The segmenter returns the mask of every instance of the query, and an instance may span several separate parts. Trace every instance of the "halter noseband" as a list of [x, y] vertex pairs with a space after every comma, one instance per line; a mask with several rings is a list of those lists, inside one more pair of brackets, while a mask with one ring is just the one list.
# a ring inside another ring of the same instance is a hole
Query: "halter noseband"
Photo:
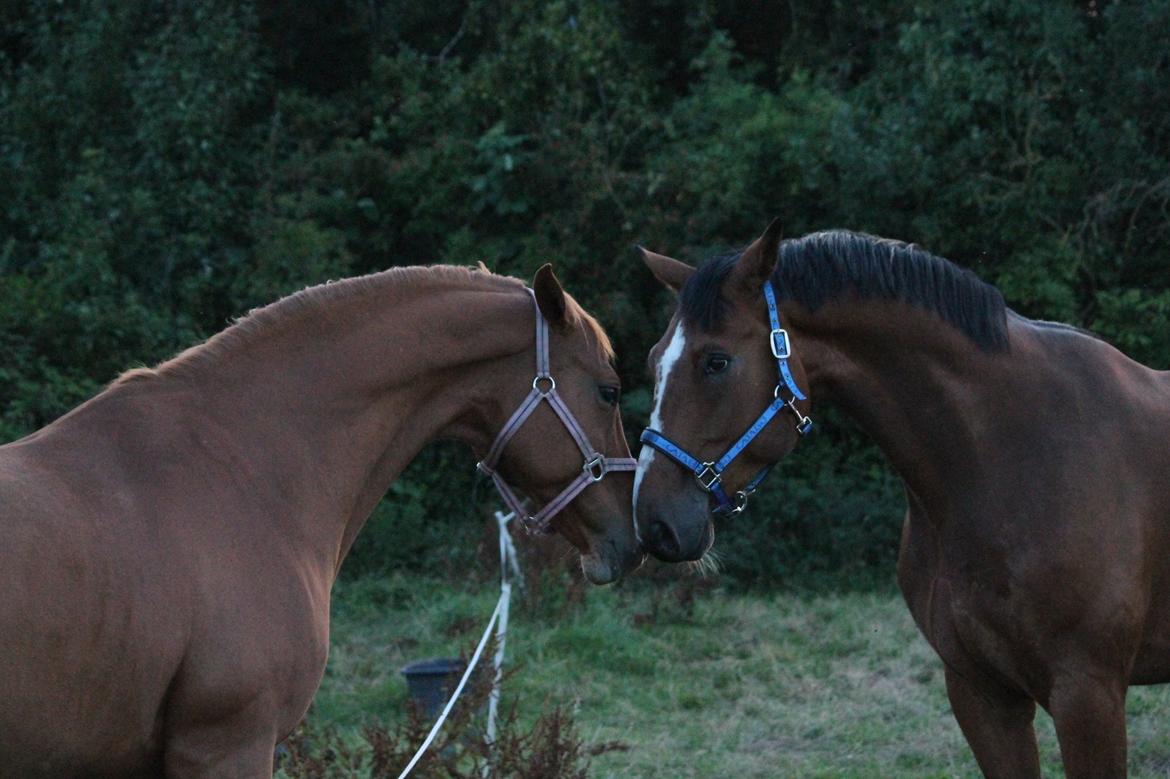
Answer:
[[[536, 325], [536, 372], [531, 391], [508, 420], [495, 439], [487, 454], [477, 465], [477, 469], [491, 478], [504, 501], [518, 517], [523, 517], [523, 523], [530, 532], [548, 532], [550, 520], [588, 486], [602, 480], [607, 473], [615, 471], [634, 471], [638, 462], [632, 458], [607, 458], [592, 447], [585, 432], [556, 390], [556, 383], [549, 370], [549, 328], [531, 290], [527, 290], [534, 301]], [[547, 401], [578, 446], [584, 459], [581, 473], [554, 498], [534, 515], [529, 515], [523, 504], [496, 469], [504, 448], [542, 401]]]
[[[806, 399], [793, 378], [788, 362], [792, 350], [787, 331], [782, 328], [772, 283], [768, 279], [763, 286], [771, 326], [770, 341], [771, 351], [777, 362], [780, 381], [775, 387], [773, 400], [742, 436], [716, 461], [701, 461], [670, 440], [660, 432], [647, 428], [640, 437], [641, 441], [666, 455], [693, 473], [701, 488], [715, 497], [717, 504], [712, 513], [733, 515], [743, 511], [750, 496], [770, 472], [772, 464], [763, 468], [737, 493], [734, 502], [730, 499], [721, 482], [722, 474], [734, 459], [749, 445], [782, 409], [789, 409], [796, 416], [796, 430], [802, 437], [808, 435], [814, 426], [812, 420], [797, 408], [796, 401]], [[787, 398], [782, 397], [782, 390], [787, 392]]]

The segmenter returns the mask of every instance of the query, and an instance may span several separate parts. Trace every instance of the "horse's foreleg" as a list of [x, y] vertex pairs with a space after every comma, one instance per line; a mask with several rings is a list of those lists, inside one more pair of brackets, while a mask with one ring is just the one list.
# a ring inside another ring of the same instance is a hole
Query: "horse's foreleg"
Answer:
[[273, 775], [274, 738], [267, 733], [250, 735], [229, 725], [218, 724], [177, 732], [165, 744], [165, 776], [169, 779], [267, 779]]
[[249, 701], [239, 701], [230, 706], [214, 705], [223, 702], [211, 697], [199, 701], [173, 705], [168, 712], [164, 744], [164, 772], [167, 779], [210, 779], [214, 777], [237, 779], [269, 779], [273, 772], [276, 712], [268, 695], [260, 695]]
[[1070, 779], [1106, 779], [1126, 777], [1126, 746], [1125, 699], [1127, 687], [1125, 680], [1103, 679], [1081, 669], [1077, 673], [1057, 678], [1050, 695], [1049, 709], [1054, 721], [1066, 775]]
[[1012, 693], [988, 680], [970, 680], [947, 668], [945, 674], [947, 691], [953, 712], [983, 774], [990, 779], [1037, 779], [1041, 776], [1037, 744], [1033, 724], [1036, 703], [1028, 697]]

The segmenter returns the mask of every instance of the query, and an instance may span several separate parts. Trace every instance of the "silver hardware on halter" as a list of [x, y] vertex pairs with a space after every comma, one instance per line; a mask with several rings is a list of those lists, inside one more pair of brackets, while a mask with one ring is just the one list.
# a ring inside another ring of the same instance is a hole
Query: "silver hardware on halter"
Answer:
[[[536, 374], [532, 382], [533, 391], [526, 397], [497, 434], [486, 455], [476, 466], [479, 471], [491, 477], [504, 502], [510, 506], [518, 517], [524, 516], [523, 525], [532, 532], [552, 532], [551, 519], [590, 484], [598, 482], [610, 472], [636, 470], [637, 461], [632, 458], [606, 458], [593, 449], [584, 430], [569, 408], [556, 393], [556, 381], [549, 373], [549, 354], [548, 323], [536, 302], [535, 294], [528, 290], [533, 303], [536, 329]], [[547, 401], [577, 445], [585, 460], [582, 473], [572, 480], [557, 496], [534, 514], [530, 514], [523, 504], [496, 469], [504, 449], [542, 401]]]
[[776, 359], [788, 359], [791, 354], [790, 340], [787, 331], [781, 328], [772, 329], [770, 342], [772, 353]]
[[805, 415], [799, 410], [795, 404], [797, 398], [793, 397], [786, 402], [787, 405], [797, 418], [797, 427], [798, 431], [804, 431], [811, 429], [812, 419]]
[[606, 474], [604, 456], [599, 453], [595, 453], [593, 457], [584, 463], [582, 470], [589, 473], [594, 483], [602, 480]]
[[749, 496], [754, 490], [750, 491], [737, 491], [735, 496], [736, 502], [736, 507], [727, 513], [734, 515], [743, 512], [746, 508]]
[[721, 479], [721, 474], [714, 470], [714, 462], [703, 462], [703, 469], [698, 473], [694, 475], [703, 489], [708, 492], [712, 491], [715, 485], [719, 483]]

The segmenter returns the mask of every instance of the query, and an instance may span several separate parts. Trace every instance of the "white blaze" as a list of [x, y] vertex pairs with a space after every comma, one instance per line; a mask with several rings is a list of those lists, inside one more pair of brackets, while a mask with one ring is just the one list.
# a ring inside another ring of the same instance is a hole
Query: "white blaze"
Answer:
[[[650, 428], [662, 433], [661, 409], [667, 385], [671, 372], [682, 355], [685, 347], [685, 335], [681, 320], [676, 325], [668, 345], [660, 357], [655, 372], [654, 404], [649, 423]], [[635, 473], [633, 499], [634, 503], [634, 524], [635, 534], [639, 533], [636, 513], [640, 486], [645, 473], [653, 461], [656, 451], [653, 447], [644, 444], [641, 448], [637, 468]]]

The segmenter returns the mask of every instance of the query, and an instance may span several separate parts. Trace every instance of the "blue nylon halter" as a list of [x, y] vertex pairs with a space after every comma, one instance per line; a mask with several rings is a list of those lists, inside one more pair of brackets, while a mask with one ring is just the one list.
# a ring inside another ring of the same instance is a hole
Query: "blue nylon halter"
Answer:
[[[661, 452], [692, 472], [702, 489], [712, 494], [717, 503], [714, 513], [731, 515], [741, 512], [746, 506], [748, 497], [754, 492], [770, 472], [772, 464], [761, 469], [736, 496], [735, 501], [731, 500], [721, 482], [722, 474], [734, 459], [752, 442], [781, 410], [787, 408], [796, 416], [796, 431], [803, 437], [810, 434], [814, 423], [795, 406], [796, 401], [807, 399], [794, 380], [788, 364], [791, 353], [791, 346], [787, 332], [782, 328], [772, 283], [769, 279], [764, 283], [763, 290], [771, 326], [770, 347], [777, 364], [780, 381], [774, 391], [774, 399], [738, 440], [716, 461], [701, 461], [659, 432], [648, 428], [643, 431], [639, 440]], [[781, 397], [781, 387], [787, 390], [787, 399]]]

